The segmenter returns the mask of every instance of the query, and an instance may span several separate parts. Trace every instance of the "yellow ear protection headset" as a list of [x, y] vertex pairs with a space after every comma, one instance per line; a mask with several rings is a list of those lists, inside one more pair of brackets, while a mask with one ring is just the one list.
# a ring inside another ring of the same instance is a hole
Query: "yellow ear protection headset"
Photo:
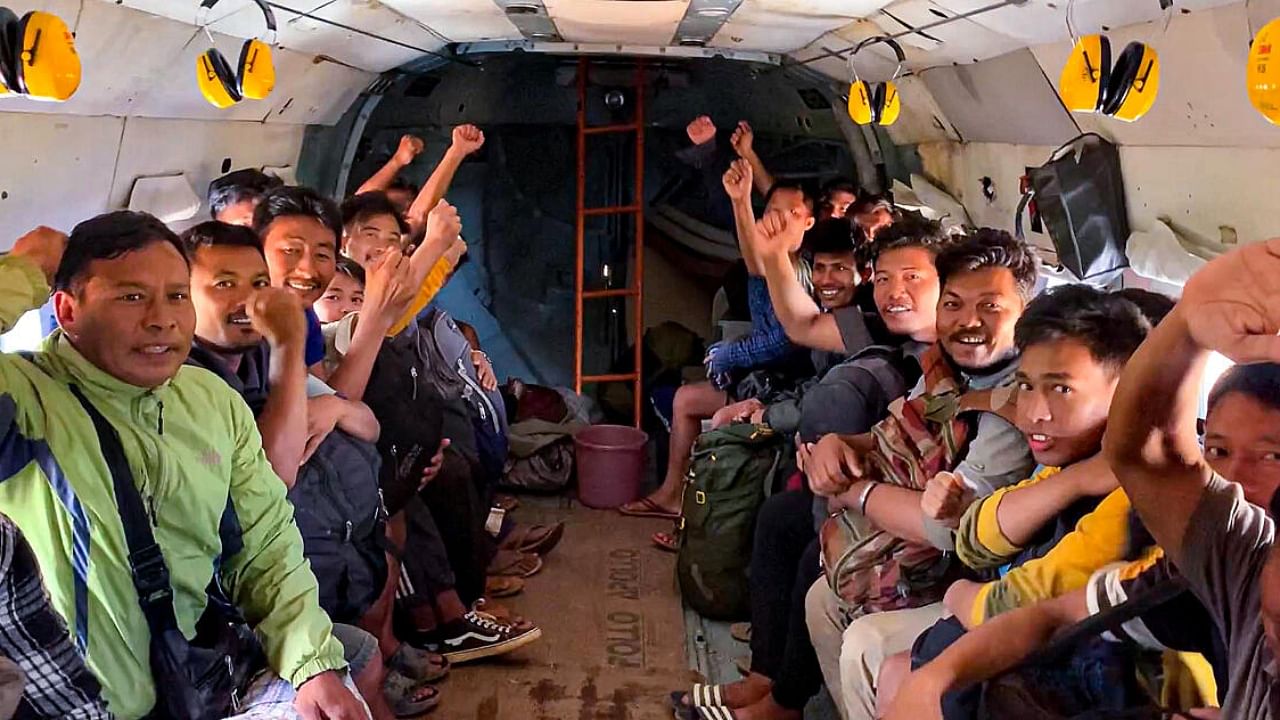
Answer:
[[[895, 81], [900, 74], [906, 59], [905, 54], [900, 44], [890, 36], [875, 36], [864, 40], [854, 47], [849, 56], [849, 63], [853, 77], [849, 92], [848, 111], [851, 118], [859, 125], [878, 124], [882, 126], [890, 126], [897, 121], [901, 113], [901, 100]], [[859, 51], [870, 45], [879, 43], [887, 44], [894, 52], [898, 65], [891, 80], [881, 83], [867, 83], [859, 78], [853, 58]]]
[[23, 95], [39, 100], [65, 101], [75, 93], [81, 81], [82, 69], [70, 29], [60, 18], [52, 14], [38, 11], [28, 12], [20, 18], [8, 8], [0, 7], [0, 95]]
[[[1152, 47], [1140, 42], [1130, 42], [1113, 65], [1111, 44], [1108, 37], [1100, 34], [1084, 36], [1076, 40], [1070, 21], [1073, 2], [1067, 8], [1068, 25], [1075, 43], [1059, 80], [1059, 93], [1066, 108], [1073, 112], [1098, 113], [1129, 122], [1135, 121], [1147, 113], [1154, 105], [1159, 90], [1160, 70], [1158, 55]], [[1173, 5], [1169, 1], [1166, 11]]]
[[[230, 107], [244, 99], [262, 100], [269, 96], [275, 84], [275, 73], [270, 44], [275, 42], [277, 27], [273, 12], [265, 0], [254, 0], [263, 13], [271, 40], [267, 42], [257, 39], [248, 39], [242, 46], [238, 62], [234, 68], [217, 48], [211, 48], [197, 57], [197, 80], [201, 93], [208, 102], [218, 108]], [[208, 12], [220, 0], [202, 0], [197, 21], [198, 25], [204, 27], [204, 19]]]
[[[1254, 36], [1250, 20], [1250, 28], [1252, 40], [1246, 67], [1246, 81], [1248, 96], [1251, 103], [1270, 123], [1280, 125], [1280, 58], [1276, 52], [1276, 44], [1280, 42], [1280, 17], [1267, 22]], [[1246, 3], [1246, 15], [1248, 21], [1248, 3]]]

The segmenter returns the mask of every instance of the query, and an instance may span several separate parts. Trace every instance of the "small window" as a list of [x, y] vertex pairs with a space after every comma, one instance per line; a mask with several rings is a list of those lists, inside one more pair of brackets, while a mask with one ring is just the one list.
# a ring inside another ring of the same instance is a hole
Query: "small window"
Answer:
[[33, 351], [38, 348], [45, 335], [41, 321], [41, 310], [37, 309], [25, 313], [10, 331], [0, 336], [0, 351], [7, 353], [22, 351]]

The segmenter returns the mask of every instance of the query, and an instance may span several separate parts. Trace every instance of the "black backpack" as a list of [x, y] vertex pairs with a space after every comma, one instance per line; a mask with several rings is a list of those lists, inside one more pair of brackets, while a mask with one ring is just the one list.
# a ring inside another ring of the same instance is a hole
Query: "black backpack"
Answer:
[[396, 514], [418, 490], [423, 471], [437, 450], [444, 433], [444, 401], [430, 382], [426, 361], [419, 352], [415, 333], [403, 332], [393, 338], [384, 339], [375, 362], [363, 400], [371, 409], [382, 426], [377, 448], [382, 460], [379, 482], [389, 514]]
[[378, 598], [385, 586], [387, 571], [385, 552], [385, 516], [378, 482], [380, 458], [373, 444], [356, 439], [340, 430], [333, 430], [320, 444], [312, 456], [299, 470], [295, 484], [287, 494], [294, 507], [294, 519], [304, 542], [304, 552], [318, 581], [320, 604], [335, 622], [355, 623]]

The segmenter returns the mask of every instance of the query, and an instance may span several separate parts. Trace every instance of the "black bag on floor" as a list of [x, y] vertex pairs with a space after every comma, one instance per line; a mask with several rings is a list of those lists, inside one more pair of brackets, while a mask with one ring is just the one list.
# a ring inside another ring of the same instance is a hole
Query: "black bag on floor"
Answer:
[[385, 551], [385, 517], [378, 483], [380, 460], [375, 446], [335, 429], [319, 445], [312, 456], [299, 470], [295, 484], [288, 492], [288, 498], [294, 507], [294, 517], [304, 543], [304, 552], [318, 581], [320, 604], [334, 622], [355, 623], [377, 599], [385, 586], [387, 570]]
[[681, 518], [678, 522], [680, 540], [677, 561], [677, 574], [683, 598], [694, 610], [711, 619], [735, 620], [745, 618], [749, 612], [749, 590], [748, 575], [756, 517], [760, 507], [770, 494], [789, 451], [785, 439], [766, 426], [735, 424], [700, 435], [693, 450], [691, 464], [684, 483]]
[[[1089, 133], [1078, 137], [1059, 148], [1047, 163], [1030, 171], [1033, 200], [1056, 249], [1059, 262], [1082, 281], [1127, 267], [1126, 245], [1130, 234], [1119, 153], [1116, 146], [1096, 134]], [[1030, 198], [1025, 196], [1016, 221], [1017, 235], [1022, 238], [1022, 210]]]

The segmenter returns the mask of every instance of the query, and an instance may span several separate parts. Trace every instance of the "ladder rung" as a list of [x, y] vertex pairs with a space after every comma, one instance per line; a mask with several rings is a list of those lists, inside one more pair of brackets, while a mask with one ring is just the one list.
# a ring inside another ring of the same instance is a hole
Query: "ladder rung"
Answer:
[[630, 132], [638, 129], [636, 123], [628, 123], [626, 124], [617, 124], [597, 126], [587, 126], [582, 128], [582, 132], [587, 135]]
[[639, 294], [637, 290], [629, 288], [622, 288], [620, 289], [594, 290], [583, 291], [583, 299], [638, 296]]
[[632, 372], [630, 373], [604, 374], [602, 375], [585, 375], [581, 378], [583, 383], [597, 383], [627, 381], [638, 381], [638, 373]]
[[642, 209], [639, 205], [627, 205], [623, 206], [609, 206], [583, 209], [583, 214], [588, 217], [593, 216], [634, 213], [639, 213]]

